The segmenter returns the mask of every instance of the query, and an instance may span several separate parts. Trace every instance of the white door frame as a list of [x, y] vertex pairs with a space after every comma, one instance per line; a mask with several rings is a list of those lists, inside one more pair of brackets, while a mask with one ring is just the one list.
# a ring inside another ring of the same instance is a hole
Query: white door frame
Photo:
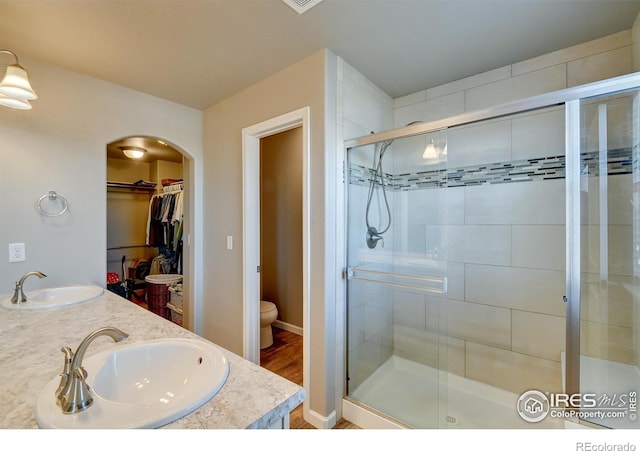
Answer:
[[260, 263], [260, 139], [298, 127], [302, 127], [302, 227], [303, 291], [302, 295], [303, 309], [303, 386], [307, 394], [303, 406], [305, 417], [309, 411], [309, 370], [310, 354], [309, 350], [310, 336], [309, 306], [310, 296], [309, 252], [310, 248], [309, 231], [310, 218], [309, 185], [310, 119], [310, 107], [305, 107], [242, 129], [243, 161], [243, 356], [258, 365], [260, 358], [259, 332], [260, 308], [260, 275], [257, 270]]

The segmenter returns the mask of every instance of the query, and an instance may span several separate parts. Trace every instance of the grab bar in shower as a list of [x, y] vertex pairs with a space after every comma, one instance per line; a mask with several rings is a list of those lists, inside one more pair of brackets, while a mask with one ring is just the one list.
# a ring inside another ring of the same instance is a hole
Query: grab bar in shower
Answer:
[[[436, 277], [395, 273], [377, 270], [349, 267], [347, 270], [347, 276], [348, 280], [353, 280], [374, 283], [401, 288], [417, 290], [433, 293], [443, 294], [447, 292], [447, 277]], [[403, 282], [384, 280], [380, 280], [381, 278], [403, 279], [408, 281]], [[419, 284], [421, 281], [423, 284]]]

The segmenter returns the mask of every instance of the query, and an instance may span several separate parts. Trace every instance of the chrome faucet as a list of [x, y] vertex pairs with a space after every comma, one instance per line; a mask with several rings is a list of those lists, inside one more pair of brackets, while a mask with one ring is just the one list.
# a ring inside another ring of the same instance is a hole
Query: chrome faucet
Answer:
[[90, 393], [90, 387], [86, 382], [87, 374], [86, 370], [82, 367], [82, 362], [87, 348], [95, 339], [101, 336], [109, 336], [116, 342], [122, 341], [130, 335], [114, 327], [103, 327], [91, 333], [85, 337], [74, 354], [68, 347], [64, 347], [60, 350], [65, 354], [65, 363], [59, 387], [56, 393], [57, 399], [57, 403], [61, 408], [64, 414], [71, 414], [80, 412], [87, 409], [93, 403], [93, 399]]
[[11, 303], [16, 304], [27, 302], [27, 298], [23, 291], [23, 286], [26, 279], [31, 275], [35, 275], [41, 278], [47, 277], [46, 275], [38, 271], [32, 271], [24, 274], [16, 284], [14, 294], [11, 299]]

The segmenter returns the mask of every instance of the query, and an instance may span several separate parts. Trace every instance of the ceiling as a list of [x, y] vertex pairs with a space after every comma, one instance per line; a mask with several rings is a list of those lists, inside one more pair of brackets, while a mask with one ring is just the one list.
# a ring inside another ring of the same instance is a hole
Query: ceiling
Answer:
[[[640, 1], [597, 0], [325, 0], [300, 15], [281, 0], [156, 0], [12, 1], [0, 0], [0, 47], [95, 77], [199, 109], [204, 109], [323, 48], [331, 49], [394, 98], [624, 30], [630, 29], [640, 9]], [[36, 90], [38, 80], [31, 80]]]
[[132, 147], [146, 150], [144, 156], [136, 160], [137, 161], [148, 163], [157, 160], [163, 160], [178, 163], [183, 163], [183, 155], [168, 143], [158, 139], [149, 137], [130, 137], [107, 144], [107, 158], [111, 158], [129, 160], [122, 152], [123, 148]]

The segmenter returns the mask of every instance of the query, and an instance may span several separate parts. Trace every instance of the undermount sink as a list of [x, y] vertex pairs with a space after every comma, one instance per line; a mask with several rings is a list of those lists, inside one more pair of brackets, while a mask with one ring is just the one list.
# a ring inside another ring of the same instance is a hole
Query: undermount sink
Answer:
[[104, 289], [96, 285], [78, 285], [74, 286], [69, 286], [46, 288], [24, 292], [27, 298], [26, 302], [15, 304], [11, 303], [11, 294], [0, 296], [0, 305], [8, 309], [21, 310], [28, 310], [45, 309], [76, 304], [94, 299], [104, 294]]
[[36, 420], [41, 428], [85, 428], [89, 429], [122, 428], [157, 428], [182, 417], [200, 407], [214, 397], [226, 382], [229, 371], [229, 361], [220, 350], [210, 343], [198, 340], [176, 338], [155, 340], [126, 345], [114, 345], [116, 348], [85, 358], [83, 366], [88, 373], [87, 380], [94, 403], [85, 410], [75, 414], [64, 414], [56, 402], [55, 393], [60, 381], [59, 376], [52, 379], [42, 391], [36, 405]]

